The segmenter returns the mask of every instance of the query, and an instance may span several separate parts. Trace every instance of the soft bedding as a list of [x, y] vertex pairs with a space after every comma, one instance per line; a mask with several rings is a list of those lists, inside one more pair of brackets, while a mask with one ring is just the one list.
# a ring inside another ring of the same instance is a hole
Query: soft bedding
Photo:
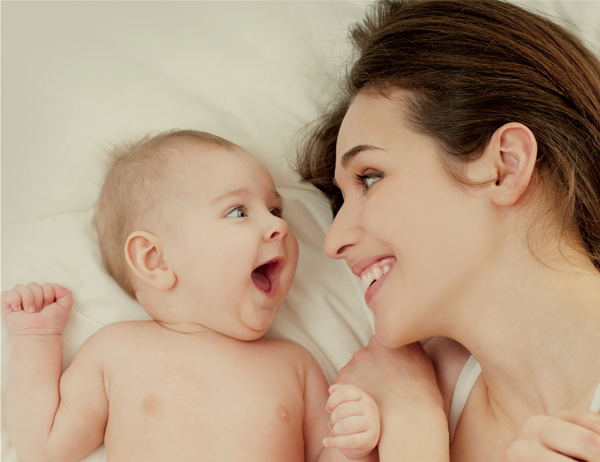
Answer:
[[[252, 153], [269, 168], [285, 201], [284, 216], [300, 243], [300, 258], [295, 282], [268, 335], [301, 343], [315, 356], [331, 383], [337, 372], [373, 334], [372, 315], [364, 303], [360, 281], [350, 273], [344, 262], [328, 260], [322, 252], [323, 241], [332, 218], [326, 202], [313, 188], [299, 183], [290, 166], [302, 127], [317, 116], [319, 106], [326, 103], [350, 49], [346, 39], [347, 25], [360, 19], [368, 3], [344, 1], [212, 2], [18, 2], [2, 1], [2, 290], [30, 281], [57, 282], [74, 291], [75, 305], [64, 337], [64, 368], [70, 363], [80, 345], [100, 327], [115, 321], [149, 319], [141, 307], [124, 293], [103, 269], [91, 220], [102, 175], [102, 148], [128, 138], [172, 128], [205, 130], [228, 139]], [[553, 1], [527, 4], [562, 20], [591, 46], [600, 49], [600, 2]], [[2, 325], [2, 403], [4, 398], [11, 337]], [[2, 414], [2, 461], [19, 461], [9, 439]], [[102, 446], [83, 460], [90, 462], [106, 460]]]

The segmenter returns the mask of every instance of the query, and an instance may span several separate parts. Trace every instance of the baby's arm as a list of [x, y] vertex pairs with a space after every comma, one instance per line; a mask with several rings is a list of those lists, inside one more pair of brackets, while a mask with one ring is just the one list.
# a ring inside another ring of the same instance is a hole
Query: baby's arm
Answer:
[[306, 375], [304, 395], [305, 399], [304, 435], [305, 441], [305, 461], [310, 462], [316, 461], [320, 462], [337, 461], [341, 462], [356, 461], [374, 461], [378, 460], [375, 448], [379, 440], [380, 424], [378, 409], [373, 399], [357, 387], [350, 385], [333, 385], [329, 387], [322, 371], [314, 358], [306, 351]]
[[108, 416], [108, 402], [104, 386], [104, 377], [93, 345], [89, 341], [81, 347], [70, 367], [62, 375], [62, 332], [68, 320], [73, 302], [71, 292], [57, 285], [46, 284], [42, 286], [33, 283], [26, 286], [18, 285], [12, 290], [2, 292], [2, 315], [13, 336], [11, 349], [5, 405], [7, 424], [12, 442], [20, 458], [24, 461], [56, 461], [65, 462], [79, 460], [102, 442]]

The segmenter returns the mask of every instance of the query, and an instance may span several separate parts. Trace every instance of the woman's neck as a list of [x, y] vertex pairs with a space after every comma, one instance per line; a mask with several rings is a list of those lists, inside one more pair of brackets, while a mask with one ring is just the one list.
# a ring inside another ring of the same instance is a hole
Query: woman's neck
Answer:
[[578, 409], [591, 398], [593, 391], [600, 380], [600, 273], [580, 255], [571, 255], [568, 263], [554, 264], [552, 268], [546, 267], [530, 255], [526, 257], [504, 252], [503, 256], [481, 272], [481, 277], [472, 285], [473, 291], [452, 310], [458, 314], [445, 335], [463, 344], [481, 364], [492, 408], [510, 419], [519, 419], [532, 413], [552, 414], [560, 409]]

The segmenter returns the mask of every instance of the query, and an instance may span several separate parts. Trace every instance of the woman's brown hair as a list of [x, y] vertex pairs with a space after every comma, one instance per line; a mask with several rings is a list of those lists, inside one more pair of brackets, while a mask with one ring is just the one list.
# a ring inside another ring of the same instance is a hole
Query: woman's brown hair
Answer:
[[389, 96], [392, 90], [405, 90], [408, 97], [406, 116], [412, 129], [437, 141], [445, 165], [454, 178], [460, 181], [460, 166], [477, 159], [482, 153], [494, 132], [508, 122], [519, 122], [528, 127], [536, 137], [538, 148], [535, 178], [553, 202], [552, 216], [557, 217], [563, 237], [576, 240], [600, 271], [600, 62], [573, 34], [549, 20], [506, 2], [497, 0], [383, 0], [375, 3], [362, 23], [352, 26], [350, 34], [358, 56], [347, 74], [343, 90], [326, 113], [311, 129], [298, 153], [297, 169], [303, 181], [310, 182], [328, 197], [334, 216], [343, 204], [341, 193], [333, 184], [337, 133], [353, 97], [360, 92], [373, 91]]

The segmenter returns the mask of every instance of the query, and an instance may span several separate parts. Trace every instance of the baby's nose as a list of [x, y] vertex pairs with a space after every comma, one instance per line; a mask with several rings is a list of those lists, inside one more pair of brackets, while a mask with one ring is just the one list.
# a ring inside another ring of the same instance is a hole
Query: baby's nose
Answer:
[[283, 239], [287, 235], [288, 231], [288, 226], [286, 222], [282, 219], [278, 217], [274, 217], [272, 223], [267, 229], [265, 235], [266, 240], [270, 241], [278, 239]]

